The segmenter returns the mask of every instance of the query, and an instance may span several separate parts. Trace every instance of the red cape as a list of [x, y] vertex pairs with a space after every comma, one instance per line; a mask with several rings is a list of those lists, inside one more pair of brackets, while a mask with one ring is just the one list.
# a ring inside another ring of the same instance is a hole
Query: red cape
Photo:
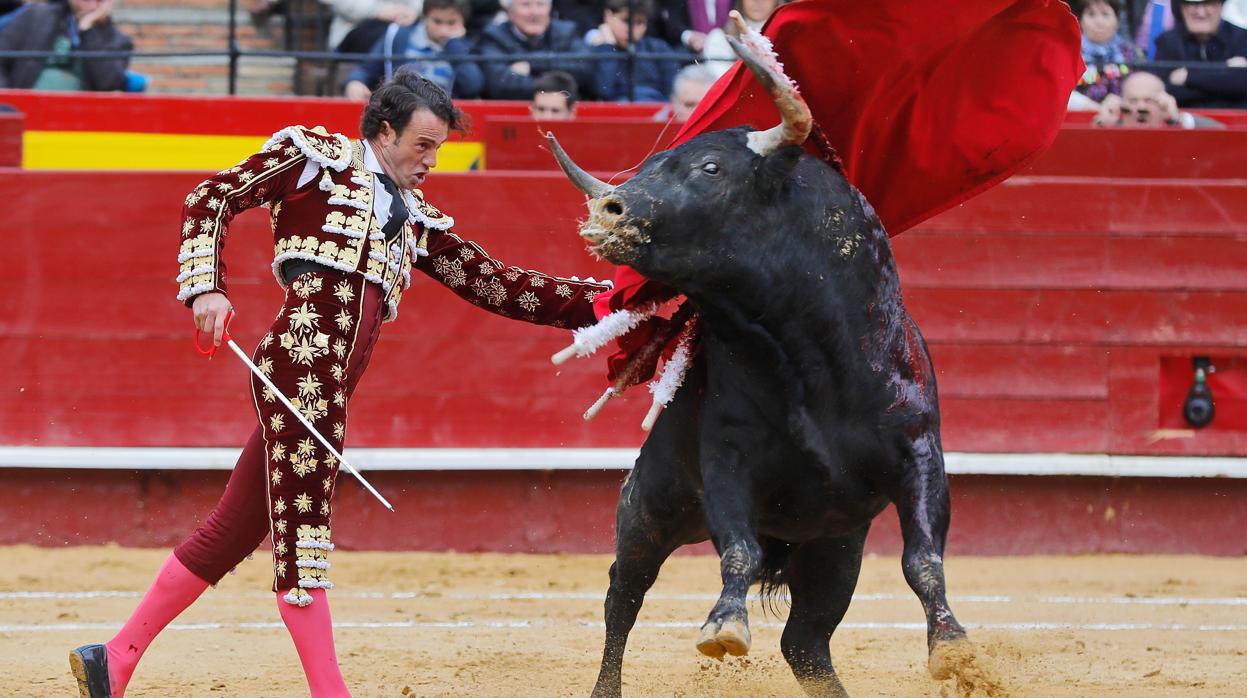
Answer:
[[[796, 82], [824, 136], [842, 160], [846, 177], [870, 201], [890, 235], [898, 234], [1006, 179], [1049, 147], [1061, 126], [1068, 96], [1083, 71], [1078, 24], [1066, 4], [1052, 0], [976, 0], [970, 3], [950, 3], [945, 0], [893, 0], [875, 3], [858, 0], [801, 0], [779, 7], [761, 32], [771, 40], [787, 74]], [[668, 147], [676, 146], [700, 134], [747, 124], [762, 130], [780, 122], [774, 102], [739, 61], [713, 87]], [[629, 267], [618, 268], [614, 289], [594, 301], [598, 317], [665, 291]], [[612, 377], [627, 349], [640, 338], [629, 336], [624, 351], [610, 358]]]

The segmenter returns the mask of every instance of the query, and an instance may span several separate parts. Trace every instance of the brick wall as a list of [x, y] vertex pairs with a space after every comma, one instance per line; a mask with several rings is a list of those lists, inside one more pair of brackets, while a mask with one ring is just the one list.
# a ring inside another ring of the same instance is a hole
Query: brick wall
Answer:
[[[179, 56], [136, 58], [131, 61], [131, 70], [148, 76], [148, 93], [228, 94], [229, 3], [219, 0], [123, 0], [123, 4], [115, 11], [115, 18], [123, 32], [132, 37], [138, 52], [221, 51], [218, 56]], [[321, 50], [314, 14], [320, 11], [316, 0], [287, 0], [286, 4], [294, 10], [295, 29], [289, 42], [286, 35], [292, 24], [285, 16], [274, 16], [256, 23], [240, 3], [236, 18], [236, 37], [241, 50]], [[237, 94], [268, 96], [317, 93], [328, 89], [324, 67], [288, 58], [241, 58], [239, 64]]]

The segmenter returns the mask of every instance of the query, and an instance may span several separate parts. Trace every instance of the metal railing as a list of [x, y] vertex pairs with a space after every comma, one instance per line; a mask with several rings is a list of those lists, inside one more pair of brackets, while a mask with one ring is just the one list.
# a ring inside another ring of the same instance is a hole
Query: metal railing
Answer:
[[[69, 56], [75, 59], [110, 58], [146, 59], [155, 58], [202, 58], [225, 57], [228, 65], [227, 80], [227, 94], [237, 95], [240, 64], [244, 59], [288, 58], [300, 62], [325, 62], [333, 66], [340, 63], [360, 63], [380, 60], [376, 55], [368, 53], [345, 53], [327, 50], [263, 49], [244, 49], [239, 45], [237, 20], [238, 0], [229, 0], [227, 45], [219, 50], [161, 51], [73, 51]], [[482, 64], [503, 62], [540, 61], [580, 62], [594, 64], [606, 61], [624, 63], [629, 96], [635, 98], [636, 73], [640, 64], [649, 61], [673, 61], [682, 63], [718, 62], [718, 59], [702, 59], [686, 51], [654, 52], [638, 51], [634, 43], [628, 43], [624, 52], [607, 54], [590, 51], [562, 52], [539, 51], [501, 55], [440, 55], [428, 58], [402, 58], [401, 62], [434, 62], [454, 64], [468, 62]], [[1243, 70], [1247, 68], [1231, 67], [1223, 63], [1192, 63], [1173, 61], [1152, 61], [1123, 64], [1134, 70], [1157, 72], [1185, 68], [1189, 71], [1236, 69]], [[50, 50], [24, 51], [0, 51], [0, 59], [60, 57], [67, 54]], [[331, 89], [335, 94], [342, 86], [331, 83], [334, 76], [330, 74]], [[290, 46], [291, 27], [287, 26], [287, 42]]]

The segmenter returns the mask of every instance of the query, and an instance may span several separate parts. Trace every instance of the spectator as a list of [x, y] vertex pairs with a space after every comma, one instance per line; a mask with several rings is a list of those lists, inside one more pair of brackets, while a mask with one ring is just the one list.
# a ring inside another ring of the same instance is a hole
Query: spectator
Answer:
[[669, 103], [655, 115], [655, 119], [665, 121], [669, 119], [680, 122], [686, 121], [717, 79], [714, 73], [704, 65], [694, 64], [685, 67], [676, 75]]
[[[714, 29], [708, 33], [702, 55], [706, 60], [705, 65], [712, 70], [717, 77], [725, 73], [738, 58], [727, 42], [727, 32], [730, 22], [725, 18], [723, 25]], [[776, 8], [783, 3], [778, 0], [733, 0], [733, 8], [741, 14], [747, 27], [756, 31], [760, 31], [765, 22]]]
[[1082, 33], [1082, 53], [1086, 69], [1076, 88], [1077, 92], [1098, 103], [1110, 94], [1120, 94], [1122, 78], [1132, 70], [1128, 64], [1140, 61], [1144, 58], [1141, 51], [1118, 33], [1120, 21], [1120, 8], [1117, 0], [1075, 0], [1073, 7], [1078, 17]]
[[75, 59], [74, 51], [129, 51], [134, 47], [131, 39], [119, 31], [111, 19], [113, 0], [69, 0], [65, 2], [34, 3], [28, 6], [6, 27], [0, 31], [0, 51], [54, 51], [57, 55], [46, 57], [0, 59], [0, 88], [30, 88], [44, 90], [83, 90], [100, 91], [121, 90], [125, 88], [128, 57]]
[[594, 35], [600, 43], [592, 48], [593, 53], [604, 56], [616, 56], [617, 60], [602, 60], [595, 64], [594, 92], [599, 99], [611, 101], [634, 101], [667, 102], [675, 76], [681, 64], [674, 60], [637, 60], [631, 86], [627, 58], [629, 40], [638, 53], [670, 53], [675, 50], [660, 39], [645, 36], [653, 0], [607, 0], [603, 16], [603, 26]]
[[534, 81], [534, 91], [530, 105], [530, 113], [534, 119], [541, 121], [569, 120], [574, 118], [576, 102], [578, 98], [578, 89], [575, 79], [565, 71], [553, 70], [545, 73]]
[[344, 91], [347, 97], [359, 101], [368, 100], [373, 88], [392, 77], [399, 67], [409, 64], [413, 71], [428, 79], [456, 98], [474, 98], [479, 96], [483, 88], [484, 78], [480, 66], [473, 62], [451, 62], [432, 60], [441, 55], [468, 56], [471, 46], [464, 38], [466, 20], [471, 11], [469, 0], [424, 0], [424, 17], [414, 25], [403, 26], [392, 24], [370, 52], [376, 59], [361, 63], [348, 76]]
[[367, 53], [385, 33], [389, 24], [404, 26], [415, 24], [422, 10], [422, 0], [394, 0], [383, 2], [379, 0], [321, 0], [332, 8], [333, 14], [327, 39], [329, 48], [342, 53]]
[[1101, 104], [1099, 112], [1092, 123], [1097, 126], [1136, 128], [1224, 128], [1224, 124], [1208, 118], [1196, 116], [1179, 110], [1176, 99], [1166, 92], [1164, 82], [1158, 77], [1148, 72], [1136, 72], [1124, 78], [1121, 95], [1108, 95]]
[[1180, 106], [1191, 108], [1247, 108], [1247, 31], [1221, 20], [1222, 0], [1180, 0], [1179, 7], [1183, 25], [1160, 35], [1157, 39], [1156, 61], [1185, 61], [1191, 66], [1177, 68], [1164, 75], [1168, 92], [1174, 96]]
[[[551, 0], [511, 0], [506, 4], [507, 20], [487, 27], [475, 46], [475, 53], [485, 57], [504, 57], [530, 52], [574, 53], [587, 50], [572, 22], [551, 19]], [[533, 79], [552, 70], [562, 70], [572, 75], [581, 87], [589, 85], [592, 79], [592, 69], [581, 60], [553, 58], [536, 60], [495, 60], [482, 63], [486, 83], [485, 96], [494, 99], [529, 99], [533, 93]]]
[[653, 34], [672, 45], [686, 47], [695, 54], [701, 55], [709, 32], [726, 24], [733, 0], [658, 0], [658, 11]]

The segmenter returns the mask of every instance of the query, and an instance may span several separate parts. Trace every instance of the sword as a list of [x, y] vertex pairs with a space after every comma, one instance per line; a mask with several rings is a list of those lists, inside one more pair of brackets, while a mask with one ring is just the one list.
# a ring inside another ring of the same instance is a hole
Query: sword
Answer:
[[[231, 311], [227, 314], [222, 338], [230, 348], [248, 368], [275, 396], [306, 429], [372, 494], [388, 509], [394, 513], [394, 508], [344, 457], [302, 414], [258, 368], [228, 334], [228, 325], [232, 315]], [[199, 344], [199, 328], [195, 330], [195, 344], [199, 353], [212, 358], [215, 354], [218, 347], [214, 345], [206, 350]]]

